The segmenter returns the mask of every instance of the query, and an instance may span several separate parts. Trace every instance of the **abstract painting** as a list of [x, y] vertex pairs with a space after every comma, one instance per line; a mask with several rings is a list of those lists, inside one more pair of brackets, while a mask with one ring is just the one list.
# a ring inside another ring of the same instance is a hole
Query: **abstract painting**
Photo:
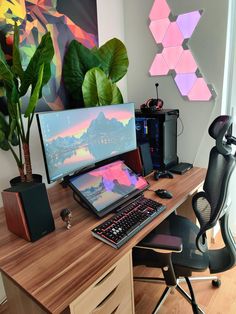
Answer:
[[31, 0], [27, 1], [23, 0], [0, 0], [0, 42], [3, 50], [7, 57], [9, 63], [11, 62], [12, 42], [12, 33], [14, 24], [16, 21], [20, 29], [20, 49], [22, 60], [23, 68], [26, 68], [30, 57], [32, 56], [42, 37], [46, 32], [50, 31], [53, 42], [55, 53], [51, 67], [52, 76], [49, 82], [43, 89], [43, 96], [39, 101], [38, 107], [40, 111], [51, 110], [55, 110], [69, 108], [70, 106], [67, 100], [61, 76], [63, 59], [66, 48], [72, 39], [76, 39], [88, 48], [91, 48], [98, 45], [97, 15], [96, 0]]

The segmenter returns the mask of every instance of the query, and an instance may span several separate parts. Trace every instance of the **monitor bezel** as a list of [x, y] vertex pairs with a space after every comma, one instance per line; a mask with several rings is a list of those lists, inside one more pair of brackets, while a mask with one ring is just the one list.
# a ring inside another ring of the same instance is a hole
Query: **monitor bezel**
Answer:
[[[41, 127], [40, 116], [46, 114], [55, 114], [55, 111], [47, 111], [45, 112], [41, 112], [36, 114], [36, 119], [38, 127], [41, 146], [43, 155], [43, 159], [46, 173], [47, 181], [49, 184], [57, 181], [64, 181], [64, 178], [66, 178], [66, 182], [71, 176], [82, 173], [88, 169], [93, 169], [99, 166], [107, 160], [115, 159], [116, 158], [118, 159], [120, 155], [122, 155], [137, 148], [137, 141], [136, 132], [134, 133], [135, 135], [135, 139], [136, 147], [135, 147], [130, 150], [125, 150], [119, 154], [115, 154], [105, 159], [98, 160], [96, 163], [89, 163], [85, 166], [74, 170], [73, 172], [69, 171], [61, 176], [54, 179], [51, 178], [49, 172], [46, 153], [44, 143], [42, 131]], [[135, 120], [135, 104], [132, 102], [128, 102], [126, 103], [118, 104], [114, 104], [115, 106], [120, 105], [133, 105], [133, 115]], [[91, 109], [95, 107], [90, 107], [86, 108], [78, 108], [65, 110], [67, 111], [74, 111], [76, 110]], [[106, 106], [102, 106], [101, 109], [105, 107], [109, 107], [113, 105], [108, 105]], [[59, 110], [61, 111], [56, 111], [57, 113], [64, 110]]]
[[[141, 189], [136, 189], [133, 191], [128, 193], [124, 196], [114, 202], [103, 209], [98, 211], [84, 196], [75, 186], [71, 181], [71, 180], [84, 174], [104, 166], [105, 165], [99, 166], [94, 168], [88, 171], [82, 173], [78, 175], [75, 175], [70, 177], [67, 182], [69, 187], [72, 189], [76, 196], [78, 196], [80, 200], [81, 205], [87, 208], [93, 212], [97, 217], [101, 218], [110, 213], [116, 210], [117, 210], [128, 201], [137, 196], [142, 194], [146, 190], [150, 187], [150, 185], [146, 178], [141, 176], [136, 176], [141, 177], [145, 180], [146, 184], [146, 186]], [[135, 173], [133, 170], [122, 161], [126, 166], [127, 168], [131, 170]], [[77, 200], [75, 196], [74, 198]]]

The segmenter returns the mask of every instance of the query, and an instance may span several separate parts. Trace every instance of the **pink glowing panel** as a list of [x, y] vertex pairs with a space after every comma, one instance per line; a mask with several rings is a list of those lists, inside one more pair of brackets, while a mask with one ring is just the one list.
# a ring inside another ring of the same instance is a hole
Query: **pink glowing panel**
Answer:
[[170, 22], [168, 18], [166, 18], [164, 19], [152, 21], [151, 22], [149, 26], [149, 27], [154, 38], [156, 42], [157, 43], [161, 43], [163, 39], [167, 29], [170, 24]]
[[149, 15], [150, 20], [156, 20], [166, 18], [168, 17], [170, 13], [170, 9], [166, 1], [167, 0], [155, 0], [153, 4], [152, 8]]
[[211, 98], [211, 93], [204, 79], [202, 78], [197, 78], [197, 79], [191, 90], [188, 95], [189, 100], [194, 101], [209, 101]]
[[184, 50], [180, 57], [179, 61], [175, 68], [176, 73], [194, 73], [197, 69], [197, 65], [193, 57], [191, 52], [188, 50]]
[[174, 80], [175, 80], [176, 84], [178, 87], [180, 92], [183, 96], [187, 96], [187, 95], [193, 86], [197, 79], [196, 74], [194, 73], [188, 73], [184, 74], [177, 74]]
[[177, 46], [182, 45], [182, 43], [184, 39], [182, 34], [176, 22], [172, 22], [169, 26], [167, 30], [166, 34], [162, 42], [164, 47], [173, 47]]
[[188, 13], [179, 15], [176, 22], [177, 22], [178, 25], [180, 30], [183, 35], [184, 38], [190, 38], [193, 32], [201, 17], [201, 15], [199, 11], [194, 11]]
[[166, 75], [168, 73], [169, 69], [164, 59], [161, 54], [156, 54], [156, 55], [149, 71], [149, 72], [151, 76], [158, 75]]
[[174, 69], [179, 60], [182, 53], [183, 53], [183, 49], [182, 46], [178, 46], [176, 47], [172, 47], [164, 48], [163, 52], [162, 53], [163, 57], [167, 64], [169, 68], [170, 69]]

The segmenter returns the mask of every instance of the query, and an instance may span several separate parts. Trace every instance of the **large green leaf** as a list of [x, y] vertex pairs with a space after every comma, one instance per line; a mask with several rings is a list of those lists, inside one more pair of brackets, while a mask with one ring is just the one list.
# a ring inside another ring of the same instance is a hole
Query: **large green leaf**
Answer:
[[111, 81], [107, 78], [104, 72], [100, 69], [96, 67], [97, 68], [93, 68], [86, 73], [82, 87], [84, 102], [85, 106], [88, 107], [100, 105], [106, 105], [111, 104], [112, 100], [112, 85]]
[[13, 146], [17, 146], [19, 143], [19, 139], [16, 133], [16, 128], [17, 124], [15, 119], [11, 119], [10, 122], [10, 132], [8, 136], [8, 140]]
[[7, 106], [8, 112], [11, 118], [16, 119], [17, 119], [18, 115], [16, 102], [17, 103], [19, 100], [19, 95], [17, 90], [14, 84], [12, 89], [7, 87], [6, 90]]
[[3, 82], [5, 87], [8, 86], [8, 87], [12, 87], [14, 83], [13, 80], [13, 75], [11, 71], [10, 70], [9, 66], [2, 60], [0, 60], [0, 81], [2, 81]]
[[119, 89], [115, 83], [113, 84], [112, 85], [112, 100], [111, 104], [122, 104], [123, 102], [123, 98], [121, 93]]
[[24, 72], [22, 66], [20, 53], [19, 48], [19, 30], [16, 24], [15, 23], [14, 29], [14, 33], [13, 50], [13, 61], [12, 70], [16, 77], [19, 77], [22, 82]]
[[24, 116], [27, 117], [29, 117], [31, 113], [35, 111], [35, 108], [37, 104], [39, 97], [40, 90], [42, 83], [44, 67], [44, 65], [43, 63], [40, 67], [37, 84], [36, 85], [32, 93]]
[[42, 94], [41, 95], [42, 88], [49, 80], [51, 76], [50, 64], [52, 60], [54, 54], [54, 50], [52, 41], [50, 33], [48, 32], [43, 36], [41, 41], [30, 61], [24, 73], [22, 84], [20, 90], [20, 94], [21, 96], [25, 95], [30, 85], [32, 85], [32, 89], [33, 91], [38, 81], [39, 69], [40, 71], [40, 67], [44, 62], [44, 69], [42, 83], [39, 95], [40, 98]]
[[108, 41], [96, 51], [94, 51], [95, 55], [96, 53], [102, 61], [102, 65], [101, 65], [103, 70], [106, 74], [112, 81], [113, 83], [119, 81], [127, 72], [128, 67], [129, 63], [128, 59], [127, 52], [125, 45], [118, 39], [114, 38]]
[[9, 133], [9, 125], [7, 121], [6, 122], [6, 118], [2, 112], [0, 112], [0, 129], [3, 133], [4, 132], [6, 138], [8, 137]]
[[0, 128], [0, 142], [1, 144], [4, 140], [5, 142], [6, 136], [5, 138], [5, 134]]
[[6, 151], [8, 151], [10, 148], [10, 146], [8, 142], [5, 137], [5, 135], [0, 129], [0, 148]]
[[0, 86], [0, 97], [5, 97], [6, 95], [6, 91], [4, 86]]
[[62, 73], [65, 86], [71, 97], [79, 102], [83, 103], [82, 86], [86, 72], [94, 67], [98, 67], [100, 63], [99, 58], [93, 54], [90, 50], [74, 39], [69, 45], [66, 53], [64, 58], [63, 69]]
[[1, 43], [0, 45], [0, 59], [3, 63], [7, 64], [5, 57], [5, 55], [1, 47]]
[[10, 129], [8, 124], [6, 120], [6, 118], [0, 111], [0, 148], [7, 151], [10, 147], [7, 138], [8, 140], [8, 137]]

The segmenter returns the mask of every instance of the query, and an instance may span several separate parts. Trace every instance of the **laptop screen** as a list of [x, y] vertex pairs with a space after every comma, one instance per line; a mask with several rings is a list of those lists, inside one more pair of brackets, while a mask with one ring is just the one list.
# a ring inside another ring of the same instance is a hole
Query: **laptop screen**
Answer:
[[130, 168], [125, 165], [124, 162], [119, 160], [104, 166], [95, 169], [83, 174], [73, 177], [69, 179], [69, 185], [74, 191], [86, 204], [91, 209], [100, 217], [102, 217], [124, 203], [128, 199], [143, 192], [149, 185], [147, 181], [133, 172]]

